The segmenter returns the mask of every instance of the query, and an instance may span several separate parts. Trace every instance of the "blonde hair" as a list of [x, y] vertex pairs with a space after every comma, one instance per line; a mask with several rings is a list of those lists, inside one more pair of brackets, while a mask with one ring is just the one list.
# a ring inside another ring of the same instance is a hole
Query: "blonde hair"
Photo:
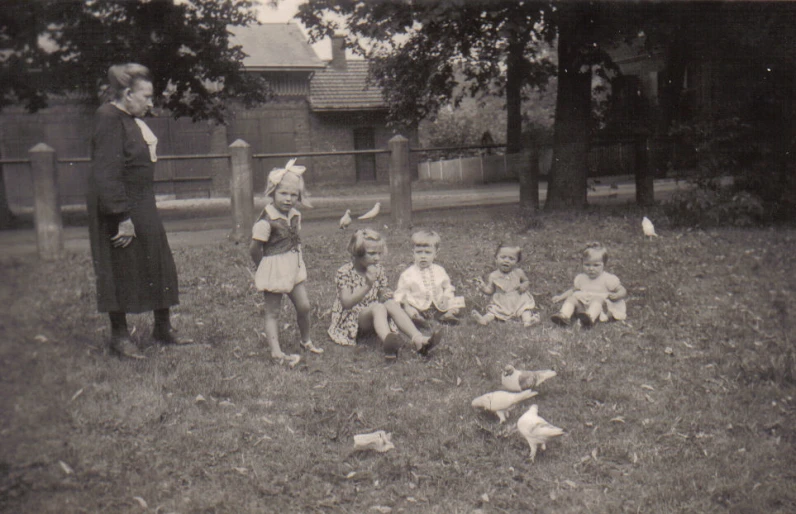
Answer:
[[353, 257], [362, 258], [365, 254], [365, 245], [367, 241], [378, 242], [382, 244], [383, 252], [386, 253], [386, 242], [380, 233], [371, 229], [359, 229], [354, 232], [349, 242], [348, 247], [349, 252]]
[[295, 176], [298, 180], [298, 201], [303, 205], [309, 207], [313, 207], [308, 198], [309, 194], [306, 190], [304, 180], [302, 175], [305, 170], [305, 166], [299, 166], [295, 165], [296, 159], [291, 159], [284, 168], [274, 168], [269, 172], [266, 183], [265, 195], [273, 200], [275, 192], [279, 185], [287, 174]]
[[598, 260], [602, 260], [605, 265], [608, 259], [608, 252], [606, 248], [601, 243], [597, 242], [588, 242], [582, 254], [583, 260], [590, 260], [594, 261]]
[[108, 84], [101, 88], [101, 96], [104, 101], [108, 101], [119, 100], [127, 88], [133, 88], [137, 82], [143, 81], [152, 82], [150, 71], [147, 67], [137, 63], [111, 65], [107, 73]]
[[516, 249], [517, 253], [517, 263], [522, 262], [522, 248], [517, 245], [513, 245], [506, 243], [500, 242], [497, 247], [495, 253], [495, 258], [499, 254], [500, 250], [504, 248], [511, 249]]
[[422, 229], [412, 233], [411, 239], [414, 246], [432, 246], [436, 249], [438, 249], [441, 241], [439, 234], [432, 230]]

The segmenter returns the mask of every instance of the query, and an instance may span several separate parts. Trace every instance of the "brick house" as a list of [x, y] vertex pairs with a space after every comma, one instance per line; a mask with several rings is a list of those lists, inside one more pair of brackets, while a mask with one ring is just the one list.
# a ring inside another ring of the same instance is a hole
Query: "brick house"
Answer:
[[[227, 145], [240, 138], [251, 145], [253, 153], [309, 153], [386, 147], [389, 139], [395, 134], [386, 124], [387, 109], [378, 89], [367, 82], [368, 66], [365, 60], [346, 60], [341, 36], [333, 39], [333, 58], [328, 64], [318, 57], [295, 23], [282, 23], [235, 28], [231, 42], [241, 45], [247, 55], [243, 64], [249, 73], [259, 73], [268, 81], [275, 94], [273, 100], [255, 109], [232, 105], [227, 125], [221, 126], [211, 122], [192, 122], [188, 119], [175, 120], [167, 115], [147, 118], [147, 122], [159, 138], [158, 152], [162, 155], [227, 153]], [[42, 141], [55, 148], [59, 159], [88, 157], [93, 114], [96, 107], [92, 98], [83, 96], [78, 98], [54, 99], [48, 108], [31, 115], [21, 107], [9, 107], [0, 114], [0, 155], [4, 158], [26, 158], [28, 149]], [[230, 192], [227, 164], [221, 159], [206, 160], [161, 160], [156, 167], [157, 193], [179, 197], [224, 196]], [[358, 156], [303, 157], [298, 162], [307, 167], [306, 180], [311, 185], [365, 181], [388, 182], [388, 157], [384, 155]], [[9, 164], [2, 166], [10, 206], [32, 205], [32, 185], [26, 164]], [[82, 203], [89, 164], [84, 161], [59, 165], [62, 203]], [[255, 192], [264, 191], [266, 172], [288, 159], [254, 159], [255, 169]], [[417, 146], [417, 131], [412, 130], [401, 133]]]

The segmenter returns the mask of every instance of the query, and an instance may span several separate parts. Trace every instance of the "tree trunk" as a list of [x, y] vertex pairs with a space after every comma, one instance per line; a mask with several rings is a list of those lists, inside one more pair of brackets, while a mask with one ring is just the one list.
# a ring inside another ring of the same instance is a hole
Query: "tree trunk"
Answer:
[[555, 118], [553, 161], [545, 209], [585, 208], [587, 195], [588, 150], [591, 121], [591, 68], [579, 58], [583, 51], [584, 41], [589, 41], [583, 35], [588, 33], [588, 4], [563, 2], [559, 5], [560, 11], [558, 54], [559, 58], [558, 83]]
[[10, 228], [15, 220], [15, 217], [9, 207], [5, 184], [4, 177], [3, 166], [0, 164], [0, 230], [6, 229]]
[[506, 137], [507, 145], [506, 152], [510, 154], [513, 153], [519, 153], [522, 149], [522, 124], [521, 101], [521, 93], [523, 81], [523, 59], [524, 43], [514, 40], [509, 45], [507, 61], [506, 92], [507, 127]]
[[[522, 100], [521, 93], [527, 70], [524, 55], [525, 41], [522, 37], [518, 37], [509, 44], [507, 63], [506, 96], [507, 122], [507, 154], [518, 153], [522, 151], [522, 117], [521, 106]], [[538, 158], [534, 158], [534, 149], [530, 149], [532, 154], [529, 167], [520, 169], [518, 178], [520, 187], [520, 209], [529, 214], [533, 214], [539, 209]]]

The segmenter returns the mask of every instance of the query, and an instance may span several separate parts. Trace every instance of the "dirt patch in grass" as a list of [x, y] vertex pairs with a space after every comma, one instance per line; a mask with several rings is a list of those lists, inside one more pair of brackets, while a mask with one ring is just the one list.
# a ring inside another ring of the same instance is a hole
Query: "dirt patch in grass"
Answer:
[[[439, 258], [470, 308], [483, 309], [489, 299], [478, 293], [471, 279], [491, 269], [496, 243], [511, 239], [524, 247], [523, 262], [545, 322], [529, 330], [512, 321], [481, 327], [468, 320], [446, 330], [443, 344], [425, 360], [407, 349], [390, 365], [370, 339], [356, 348], [337, 347], [326, 338], [336, 269], [346, 261], [347, 236], [332, 224], [314, 224], [303, 234], [314, 316], [313, 339], [327, 350], [322, 356], [306, 354], [293, 371], [270, 362], [263, 337], [263, 302], [251, 283], [249, 258], [241, 246], [222, 244], [176, 249], [182, 304], [175, 309], [175, 325], [198, 345], [163, 349], [150, 343], [151, 315], [129, 316], [135, 339], [145, 348], [146, 362], [122, 362], [103, 353], [108, 322], [94, 311], [93, 275], [88, 254], [71, 255], [56, 264], [9, 257], [0, 261], [2, 316], [0, 323], [0, 436], [0, 509], [7, 512], [393, 512], [758, 512], [794, 512], [796, 505], [793, 323], [795, 230], [668, 231], [664, 221], [656, 223], [660, 238], [647, 242], [640, 233], [640, 213], [632, 208], [596, 208], [581, 214], [542, 215], [532, 223], [517, 217], [516, 207], [425, 212], [415, 222], [439, 231], [443, 240]], [[549, 297], [566, 289], [579, 269], [579, 249], [589, 240], [601, 240], [610, 250], [608, 269], [619, 276], [629, 291], [627, 322], [600, 325], [591, 330], [560, 329], [548, 321], [555, 309]], [[513, 410], [506, 425], [469, 407], [472, 398], [500, 388], [500, 370], [508, 363], [531, 369], [555, 368], [559, 375], [539, 386], [539, 395]], [[510, 428], [533, 402], [543, 417], [567, 431], [530, 463], [527, 444]], [[393, 282], [411, 259], [410, 230], [383, 229], [390, 245], [385, 264]], [[353, 452], [353, 435], [377, 430], [391, 432], [395, 449], [387, 453]], [[292, 305], [283, 302], [282, 347], [299, 352]]]

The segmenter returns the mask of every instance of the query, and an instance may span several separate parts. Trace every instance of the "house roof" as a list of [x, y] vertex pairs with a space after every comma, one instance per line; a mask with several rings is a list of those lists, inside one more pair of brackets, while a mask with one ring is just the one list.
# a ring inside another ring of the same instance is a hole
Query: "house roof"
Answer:
[[368, 62], [363, 60], [348, 60], [344, 69], [335, 68], [330, 65], [323, 70], [317, 71], [312, 77], [310, 87], [310, 104], [313, 111], [343, 111], [362, 110], [385, 109], [386, 105], [380, 87], [368, 83]]
[[244, 27], [230, 27], [231, 35], [230, 39], [231, 43], [241, 45], [243, 50], [247, 55], [242, 62], [247, 71], [308, 71], [325, 68], [325, 64], [315, 53], [296, 24], [292, 23], [265, 23], [260, 25], [251, 25]]

